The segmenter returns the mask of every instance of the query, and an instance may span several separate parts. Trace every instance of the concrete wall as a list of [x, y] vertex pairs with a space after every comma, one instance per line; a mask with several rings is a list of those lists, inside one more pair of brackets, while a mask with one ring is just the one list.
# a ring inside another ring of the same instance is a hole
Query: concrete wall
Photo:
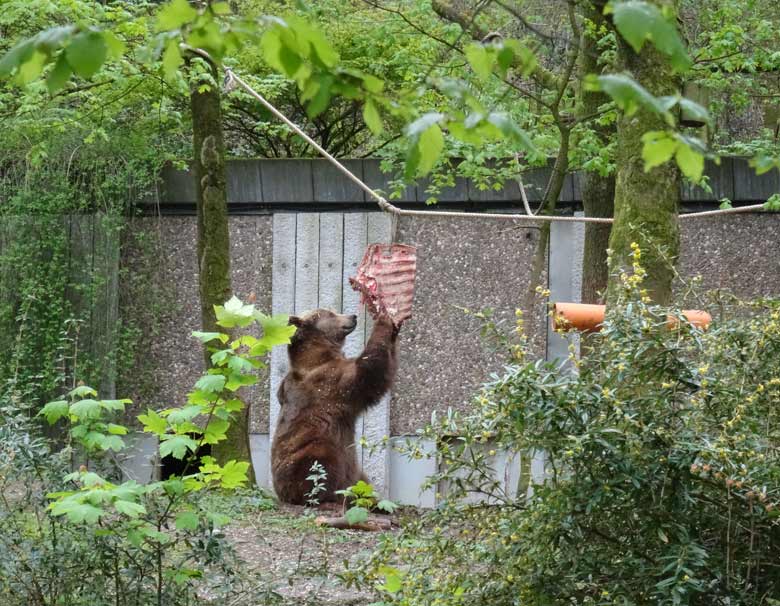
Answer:
[[[395, 241], [418, 246], [418, 265], [413, 318], [403, 327], [398, 381], [390, 402], [386, 430], [395, 439], [412, 434], [429, 420], [432, 412], [452, 407], [467, 412], [472, 394], [491, 373], [501, 370], [502, 356], [479, 338], [479, 324], [458, 308], [492, 309], [508, 331], [514, 326], [514, 311], [530, 287], [530, 262], [538, 236], [537, 228], [482, 220], [401, 217], [396, 226]], [[312, 160], [231, 161], [229, 168], [233, 286], [240, 298], [255, 292], [259, 308], [290, 312], [320, 305], [346, 309], [355, 304], [353, 292], [343, 287], [365, 242], [373, 241], [367, 232], [359, 239], [351, 223], [367, 224], [377, 207], [358, 189], [322, 161]], [[126, 236], [122, 262], [131, 276], [141, 256], [138, 238], [152, 239], [153, 267], [160, 289], [169, 290], [171, 305], [164, 305], [149, 341], [148, 354], [157, 369], [152, 393], [132, 389], [134, 377], [121, 377], [122, 394], [130, 394], [141, 407], [181, 403], [202, 369], [201, 348], [188, 336], [199, 324], [195, 246], [194, 187], [189, 173], [169, 170], [165, 174], [156, 216], [140, 217]], [[780, 295], [780, 262], [774, 252], [780, 237], [780, 215], [752, 214], [686, 221], [682, 227], [682, 251], [679, 267], [682, 276], [702, 275], [704, 288], [726, 288], [741, 296]], [[710, 166], [712, 193], [685, 187], [681, 193], [687, 208], [712, 208], [721, 197], [750, 204], [780, 190], [777, 173], [748, 180], [744, 162], [728, 159], [719, 166]], [[578, 300], [581, 274], [582, 224], [554, 224], [547, 284], [554, 300]], [[244, 396], [251, 405], [254, 454], [260, 482], [266, 483], [274, 387], [283, 374], [285, 353], [282, 349], [273, 353], [277, 377], [264, 379]], [[413, 464], [385, 452], [375, 481], [401, 501], [431, 505], [431, 491], [421, 494], [416, 490], [435, 461]], [[510, 185], [501, 192], [480, 192], [464, 179], [441, 194], [439, 208], [518, 210], [521, 206], [516, 186]], [[543, 307], [526, 310], [527, 324], [537, 356], [565, 357], [567, 342], [549, 333]], [[388, 189], [375, 161], [351, 161], [349, 167], [373, 186]], [[563, 199], [564, 212], [571, 212], [580, 194], [577, 175], [569, 177]], [[424, 182], [405, 191], [400, 206], [419, 206], [426, 199]], [[122, 313], [143, 313], [143, 297], [133, 299], [132, 288], [126, 288]], [[527, 183], [543, 183], [547, 173], [542, 169], [526, 176]], [[350, 354], [358, 353], [362, 336], [350, 342]], [[302, 226], [317, 223], [317, 240]], [[538, 456], [533, 465], [538, 472], [542, 464]]]

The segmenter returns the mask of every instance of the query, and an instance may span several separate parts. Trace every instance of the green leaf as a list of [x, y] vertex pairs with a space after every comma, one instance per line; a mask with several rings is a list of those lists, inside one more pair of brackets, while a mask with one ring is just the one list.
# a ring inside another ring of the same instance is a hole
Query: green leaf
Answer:
[[471, 43], [465, 49], [465, 55], [469, 63], [474, 71], [480, 79], [484, 80], [488, 79], [491, 75], [496, 62], [496, 53], [479, 43]]
[[128, 429], [124, 426], [111, 423], [109, 423], [107, 429], [110, 434], [115, 435], [125, 435], [128, 433]]
[[121, 57], [126, 50], [126, 44], [113, 33], [109, 30], [104, 30], [102, 33], [108, 52], [108, 56], [113, 59], [117, 59]]
[[227, 334], [216, 332], [209, 332], [193, 331], [191, 334], [193, 337], [199, 340], [204, 344], [214, 340], [218, 340], [222, 342], [222, 343], [226, 343], [229, 338]]
[[153, 433], [158, 435], [162, 435], [166, 433], [168, 425], [166, 420], [159, 415], [154, 410], [148, 409], [146, 414], [138, 415], [138, 419], [143, 425], [143, 431], [149, 433]]
[[675, 159], [683, 174], [693, 182], [697, 182], [701, 180], [704, 168], [704, 156], [700, 153], [692, 148], [684, 142], [680, 142], [675, 153]]
[[506, 137], [512, 140], [528, 152], [535, 153], [537, 152], [536, 148], [527, 133], [523, 130], [519, 128], [513, 120], [507, 114], [499, 112], [493, 112], [489, 114], [487, 119], [489, 123], [497, 127], [502, 133]]
[[241, 487], [245, 485], [247, 481], [247, 473], [249, 466], [249, 462], [240, 462], [232, 460], [223, 466], [221, 476], [221, 487], [225, 489], [233, 489]]
[[196, 452], [198, 445], [193, 439], [186, 435], [178, 435], [166, 434], [161, 436], [161, 441], [159, 451], [161, 457], [172, 456], [176, 459], [180, 460], [184, 458], [188, 451]]
[[420, 157], [418, 167], [418, 174], [425, 175], [429, 173], [436, 164], [444, 147], [444, 140], [442, 132], [438, 125], [434, 124], [425, 131], [420, 137], [418, 142], [418, 146]]
[[157, 21], [157, 27], [158, 31], [178, 29], [183, 25], [195, 19], [198, 14], [196, 10], [190, 6], [188, 0], [173, 0], [161, 9], [158, 14]]
[[50, 94], [54, 94], [64, 87], [71, 75], [72, 71], [63, 52], [60, 54], [52, 69], [47, 77], [46, 82], [47, 88]]
[[212, 417], [204, 431], [203, 438], [203, 442], [206, 444], [216, 444], [220, 441], [226, 439], [226, 431], [230, 425], [230, 421]]
[[366, 124], [373, 134], [376, 135], [382, 134], [383, 126], [380, 114], [375, 104], [371, 99], [367, 99], [364, 105], [363, 112], [363, 117]]
[[167, 415], [167, 420], [170, 425], [179, 425], [190, 421], [196, 417], [201, 413], [201, 406], [197, 405], [191, 405], [180, 408], [175, 408]]
[[362, 77], [363, 82], [362, 84], [364, 89], [369, 92], [374, 94], [378, 94], [382, 92], [384, 88], [384, 81], [370, 74], [363, 74]]
[[649, 131], [642, 136], [643, 147], [642, 150], [642, 157], [644, 161], [644, 170], [647, 172], [654, 168], [671, 160], [679, 144], [677, 140], [664, 131]]
[[166, 47], [162, 57], [162, 62], [163, 74], [166, 81], [171, 82], [175, 77], [179, 68], [183, 63], [184, 61], [180, 51], [178, 41], [175, 39], [171, 39]]
[[289, 344], [291, 338], [295, 333], [296, 327], [289, 324], [289, 316], [284, 314], [276, 314], [270, 317], [257, 311], [256, 318], [262, 327], [263, 331], [263, 336], [260, 343], [265, 351], [256, 353], [257, 345], [252, 348], [250, 352], [253, 355], [259, 355], [268, 351], [274, 346]]
[[95, 397], [98, 395], [96, 390], [88, 386], [84, 385], [80, 385], [70, 391], [67, 395], [70, 397], [77, 397], [82, 398], [85, 396], [90, 396]]
[[116, 500], [113, 505], [117, 511], [126, 515], [131, 518], [135, 518], [142, 514], [146, 513], [145, 507], [141, 504], [125, 500]]
[[32, 57], [35, 51], [35, 39], [27, 39], [16, 45], [0, 59], [0, 77], [7, 77]]
[[384, 499], [376, 503], [376, 508], [389, 513], [393, 513], [398, 507], [398, 505], [392, 501]]
[[316, 93], [307, 106], [307, 114], [309, 118], [313, 118], [323, 112], [327, 108], [331, 98], [331, 90], [335, 80], [330, 74], [319, 77], [319, 86]]
[[585, 78], [585, 87], [590, 90], [601, 90], [611, 97], [619, 108], [628, 116], [632, 115], [640, 108], [645, 108], [657, 114], [664, 115], [669, 123], [674, 121], [668, 111], [668, 107], [639, 84], [630, 76], [622, 74], [608, 74], [592, 78]]
[[76, 74], [84, 78], [90, 78], [100, 69], [106, 58], [108, 49], [104, 38], [100, 32], [89, 30], [80, 33], [73, 37], [70, 43], [65, 49], [65, 55], [70, 66]]
[[364, 522], [368, 519], [368, 510], [363, 507], [355, 506], [346, 511], [345, 518], [349, 524], [353, 525]]
[[69, 402], [62, 400], [50, 402], [44, 406], [38, 414], [40, 416], [44, 416], [50, 425], [55, 423], [61, 418], [66, 416], [69, 412]]
[[768, 211], [780, 211], [780, 194], [775, 193], [770, 196], [764, 204], [763, 208]]
[[100, 508], [90, 504], [80, 502], [76, 500], [69, 499], [56, 502], [51, 505], [52, 515], [57, 516], [65, 515], [70, 522], [76, 523], [85, 522], [89, 524], [95, 524], [105, 512]]
[[235, 295], [222, 306], [214, 306], [217, 322], [221, 326], [228, 328], [247, 326], [253, 322], [255, 311], [254, 305], [245, 305]]
[[181, 531], [193, 531], [197, 529], [199, 524], [199, 518], [194, 512], [188, 511], [183, 511], [176, 516], [175, 523], [176, 528]]
[[648, 2], [635, 0], [629, 0], [611, 5], [610, 9], [613, 13], [613, 21], [619, 33], [626, 40], [637, 54], [641, 51], [645, 41], [650, 40], [660, 52], [668, 56], [674, 68], [680, 71], [687, 69], [691, 64], [684, 45], [680, 37], [675, 24], [666, 18], [658, 7]]
[[93, 399], [85, 399], [76, 402], [70, 406], [69, 410], [71, 415], [75, 416], [79, 419], [99, 419], [102, 415], [102, 410], [101, 402]]
[[215, 393], [219, 393], [225, 388], [226, 378], [220, 374], [208, 374], [203, 376], [196, 382], [195, 387], [198, 390]]
[[724, 210], [730, 209], [733, 208], [732, 202], [728, 199], [724, 198], [720, 200], [719, 209]]

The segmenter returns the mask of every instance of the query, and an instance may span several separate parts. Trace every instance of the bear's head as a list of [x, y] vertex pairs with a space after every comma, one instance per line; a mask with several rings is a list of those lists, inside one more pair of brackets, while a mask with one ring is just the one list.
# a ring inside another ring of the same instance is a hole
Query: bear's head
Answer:
[[300, 338], [309, 339], [315, 336], [322, 336], [339, 346], [343, 345], [346, 338], [355, 328], [357, 324], [357, 315], [338, 314], [332, 311], [324, 309], [318, 309], [299, 316], [290, 316], [289, 323], [295, 325], [298, 329], [293, 339]]

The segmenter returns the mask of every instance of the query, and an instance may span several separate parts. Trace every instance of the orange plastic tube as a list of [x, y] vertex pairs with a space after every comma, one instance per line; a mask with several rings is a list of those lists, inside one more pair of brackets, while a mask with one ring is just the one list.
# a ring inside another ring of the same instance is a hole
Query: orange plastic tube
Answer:
[[[594, 332], [600, 330], [601, 325], [604, 321], [605, 305], [566, 303], [559, 302], [554, 304], [553, 320], [555, 328], [562, 329], [574, 329], [584, 332]], [[711, 321], [711, 315], [705, 311], [697, 310], [683, 310], [683, 314], [689, 322], [698, 327], [707, 328]], [[676, 324], [676, 319], [670, 316], [668, 320], [669, 327], [673, 328]]]

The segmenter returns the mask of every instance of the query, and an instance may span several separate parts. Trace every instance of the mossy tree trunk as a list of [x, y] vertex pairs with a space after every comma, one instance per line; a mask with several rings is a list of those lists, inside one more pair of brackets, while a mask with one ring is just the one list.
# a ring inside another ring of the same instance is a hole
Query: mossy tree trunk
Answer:
[[[609, 272], [607, 264], [607, 253], [611, 229], [611, 224], [585, 223], [581, 299], [582, 303], [601, 303], [606, 294]], [[586, 217], [612, 218], [614, 211], [615, 183], [614, 172], [608, 175], [602, 175], [593, 171], [583, 171], [581, 185], [583, 209]], [[595, 74], [600, 72], [599, 60], [601, 51], [598, 47], [599, 32], [606, 23], [602, 10], [607, 2], [595, 0], [581, 4], [581, 13], [584, 19], [593, 24], [593, 29], [583, 28], [579, 69], [581, 83], [587, 74]], [[609, 102], [609, 98], [604, 93], [587, 90], [580, 85], [579, 114], [581, 119], [594, 121], [592, 117], [597, 116], [601, 106]], [[615, 131], [614, 125], [599, 125], [594, 123], [593, 128], [599, 144], [603, 147], [607, 146]]]
[[[617, 130], [618, 141], [615, 198], [615, 215], [609, 242], [613, 255], [613, 269], [631, 267], [630, 244], [635, 241], [642, 250], [642, 264], [647, 273], [644, 284], [649, 297], [657, 304], [670, 304], [672, 295], [673, 267], [679, 253], [679, 231], [677, 217], [679, 202], [679, 169], [671, 162], [645, 173], [641, 155], [643, 134], [649, 131], [666, 129], [664, 118], [640, 108], [634, 115], [620, 117]], [[632, 75], [636, 81], [655, 95], [669, 95], [677, 92], [679, 83], [667, 59], [648, 43], [638, 55], [624, 41], [619, 40], [617, 50], [619, 67]], [[607, 297], [608, 303], [615, 300], [620, 288], [619, 283], [614, 277], [610, 277]], [[677, 9], [675, 0], [652, 0], [655, 5]]]
[[[231, 297], [232, 292], [230, 276], [230, 244], [228, 218], [225, 155], [220, 98], [216, 68], [212, 64], [211, 68], [214, 84], [205, 91], [194, 85], [190, 95], [193, 131], [194, 171], [197, 183], [197, 247], [202, 330], [207, 331], [225, 331], [217, 326], [214, 305], [221, 305]], [[244, 461], [250, 464], [249, 474], [250, 482], [254, 480], [249, 445], [249, 404], [244, 410], [235, 416], [227, 433], [227, 439], [212, 447], [212, 454], [221, 465], [230, 460]], [[209, 352], [204, 353], [207, 367], [211, 365]]]

